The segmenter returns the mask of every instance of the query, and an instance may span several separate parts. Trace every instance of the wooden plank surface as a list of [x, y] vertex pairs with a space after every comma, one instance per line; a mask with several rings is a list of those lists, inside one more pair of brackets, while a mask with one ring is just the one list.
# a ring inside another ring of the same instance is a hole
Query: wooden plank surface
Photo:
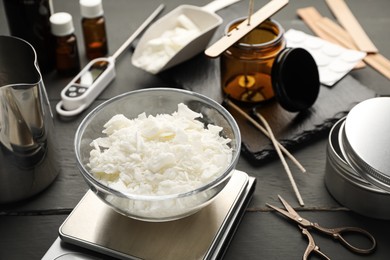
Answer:
[[[0, 205], [0, 259], [40, 259], [56, 238], [59, 226], [85, 193], [87, 187], [77, 169], [73, 148], [73, 138], [78, 125], [83, 118], [91, 109], [107, 99], [124, 92], [136, 89], [157, 86], [168, 86], [192, 89], [216, 99], [220, 98], [219, 74], [203, 75], [200, 66], [218, 66], [218, 60], [205, 60], [203, 56], [198, 56], [178, 67], [158, 75], [152, 75], [133, 67], [130, 60], [131, 51], [123, 55], [117, 63], [117, 78], [99, 97], [90, 108], [81, 115], [71, 120], [63, 120], [55, 116], [56, 124], [55, 129], [61, 151], [61, 173], [52, 185], [38, 196], [22, 202], [8, 205]], [[281, 195], [296, 207], [298, 205], [281, 163], [277, 160], [258, 166], [252, 166], [243, 156], [236, 167], [257, 178], [257, 187], [252, 201], [225, 255], [225, 259], [301, 259], [307, 242], [296, 227], [267, 208], [264, 203], [280, 205], [276, 195]], [[340, 205], [329, 195], [324, 184], [324, 177], [326, 138], [322, 139], [298, 150], [293, 153], [307, 169], [307, 174], [303, 174], [291, 164], [291, 168], [305, 203], [302, 214], [327, 226], [353, 225], [362, 227], [372, 232], [378, 241], [378, 248], [374, 255], [362, 257], [352, 254], [337, 243], [320, 236], [314, 236], [323, 251], [334, 259], [386, 259], [390, 254], [387, 237], [390, 232], [390, 221], [382, 221], [360, 216]], [[121, 44], [162, 1], [157, 0], [141, 1], [115, 0], [117, 1], [103, 1], [109, 37], [109, 46], [111, 55]], [[369, 35], [384, 57], [390, 57], [390, 48], [388, 41], [390, 22], [388, 18], [390, 2], [386, 0], [376, 0], [375, 4], [362, 0], [348, 0], [347, 3], [364, 28], [368, 28]], [[293, 28], [310, 33], [310, 30], [296, 14], [298, 8], [314, 6], [326, 17], [333, 17], [325, 1], [306, 0], [292, 1], [274, 17], [286, 30]], [[358, 81], [381, 95], [390, 95], [389, 80], [369, 67], [349, 73]], [[76, 32], [80, 40], [79, 45], [83, 65], [87, 62], [83, 55], [79, 8], [77, 0], [54, 0], [55, 11], [66, 11], [72, 13], [75, 22]], [[44, 76], [44, 80], [53, 108], [59, 100], [59, 93], [71, 78], [59, 78], [54, 72]], [[224, 25], [233, 19], [247, 15], [247, 0], [218, 12], [225, 22], [216, 32], [211, 43], [217, 40], [222, 34]], [[183, 3], [201, 6], [210, 1], [204, 0], [172, 0], [166, 2], [165, 13]], [[0, 34], [8, 33], [3, 7], [0, 3]], [[255, 9], [261, 7], [266, 1], [256, 1]], [[189, 76], [190, 80], [176, 76], [181, 73]]]
[[[223, 258], [227, 260], [248, 259], [301, 259], [307, 244], [306, 238], [302, 236], [297, 227], [274, 212], [266, 211], [249, 211], [245, 215]], [[57, 236], [57, 229], [65, 219], [66, 215], [52, 215], [36, 217], [38, 216], [0, 217], [0, 229], [3, 233], [0, 237], [0, 259], [14, 260], [27, 259], [40, 259], [46, 252]], [[390, 254], [390, 249], [387, 245], [390, 228], [388, 221], [381, 221], [369, 219], [353, 213], [345, 211], [318, 210], [318, 211], [303, 212], [302, 215], [318, 222], [327, 227], [335, 227], [339, 225], [357, 225], [370, 231], [378, 241], [378, 247], [374, 254], [369, 256], [363, 256], [354, 254], [342, 247], [338, 242], [313, 232], [316, 243], [321, 246], [321, 250], [332, 259], [343, 259], [347, 260], [364, 259], [386, 259]]]

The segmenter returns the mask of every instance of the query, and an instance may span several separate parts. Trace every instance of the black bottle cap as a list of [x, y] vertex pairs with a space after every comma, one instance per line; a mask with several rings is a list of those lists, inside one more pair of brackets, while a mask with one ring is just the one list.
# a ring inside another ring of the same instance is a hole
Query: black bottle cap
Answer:
[[276, 98], [281, 106], [285, 109], [291, 112], [296, 112], [304, 110], [312, 106], [318, 97], [320, 87], [319, 74], [317, 66], [313, 58], [309, 52], [302, 48], [284, 48], [277, 56], [272, 67], [272, 83]]

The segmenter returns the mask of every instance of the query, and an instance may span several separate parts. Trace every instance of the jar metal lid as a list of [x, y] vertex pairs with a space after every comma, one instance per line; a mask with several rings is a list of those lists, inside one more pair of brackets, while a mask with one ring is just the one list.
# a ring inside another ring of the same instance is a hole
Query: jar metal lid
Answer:
[[363, 101], [351, 109], [346, 119], [342, 135], [343, 154], [345, 158], [354, 170], [361, 176], [374, 185], [390, 193], [390, 123], [389, 119], [390, 109], [390, 97], [378, 97]]
[[312, 106], [316, 100], [318, 96], [320, 88], [320, 84], [318, 68], [314, 59], [309, 52], [302, 48], [286, 48], [277, 55], [273, 64], [271, 73], [272, 83], [276, 98], [282, 107], [288, 111], [295, 112], [304, 110]]
[[356, 185], [360, 187], [373, 192], [382, 193], [387, 193], [382, 189], [376, 186], [369, 182], [353, 169], [347, 161], [344, 156], [344, 149], [342, 145], [342, 134], [344, 130], [345, 123], [346, 117], [341, 119], [332, 127], [329, 139], [329, 145], [333, 150], [329, 156], [334, 156], [336, 159], [336, 163], [341, 166], [342, 164], [342, 173], [344, 176], [348, 175], [349, 179], [353, 185]]

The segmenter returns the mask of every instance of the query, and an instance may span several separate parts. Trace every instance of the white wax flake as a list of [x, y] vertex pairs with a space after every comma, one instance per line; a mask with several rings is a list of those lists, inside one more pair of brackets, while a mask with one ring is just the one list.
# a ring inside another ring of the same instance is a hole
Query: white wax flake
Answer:
[[342, 78], [354, 68], [358, 62], [362, 60], [366, 55], [366, 53], [348, 49], [342, 47], [324, 40], [318, 37], [312, 36], [303, 32], [291, 29], [284, 34], [287, 41], [287, 47], [291, 47], [295, 48], [300, 47], [306, 49], [313, 57], [317, 65], [319, 72], [320, 82], [325, 85], [332, 86]]
[[148, 41], [145, 46], [143, 51], [138, 58], [133, 60], [133, 64], [138, 67], [143, 69], [153, 74], [155, 74], [161, 70], [169, 61], [172, 57], [176, 54], [186, 45], [200, 34], [200, 30], [188, 17], [182, 14], [177, 17], [176, 26], [170, 30], [162, 32], [161, 36]]
[[163, 195], [187, 192], [195, 189], [202, 185], [206, 184], [218, 177], [225, 171], [232, 159], [232, 149], [228, 146], [230, 140], [219, 135], [224, 128], [210, 124], [206, 127], [197, 119], [202, 118], [202, 114], [194, 112], [185, 105], [180, 103], [177, 111], [171, 114], [159, 114], [155, 116], [142, 114], [133, 119], [129, 119], [122, 115], [115, 115], [105, 124], [102, 132], [106, 135], [92, 141], [91, 148], [89, 166], [93, 175], [111, 188], [124, 192], [143, 195]]

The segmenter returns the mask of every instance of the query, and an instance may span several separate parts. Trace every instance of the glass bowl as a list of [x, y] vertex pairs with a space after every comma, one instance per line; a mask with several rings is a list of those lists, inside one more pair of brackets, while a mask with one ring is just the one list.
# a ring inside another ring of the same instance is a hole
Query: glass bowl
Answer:
[[[92, 191], [102, 200], [116, 211], [128, 217], [145, 221], [158, 222], [174, 220], [188, 216], [198, 211], [210, 203], [217, 194], [226, 186], [239, 159], [241, 140], [240, 132], [237, 123], [229, 112], [218, 103], [207, 97], [197, 93], [185, 90], [166, 88], [149, 88], [126, 93], [113, 98], [103, 103], [97, 107], [86, 116], [76, 131], [74, 145], [78, 168]], [[192, 110], [204, 116], [198, 120], [205, 124], [213, 124], [223, 128], [219, 135], [231, 139], [229, 145], [232, 149], [232, 160], [220, 176], [198, 188], [186, 192], [166, 195], [147, 195], [133, 194], [117, 190], [107, 186], [94, 177], [88, 166], [90, 154], [92, 149], [91, 142], [97, 138], [104, 136], [102, 132], [104, 124], [115, 115], [122, 114], [131, 120], [144, 112], [148, 115], [156, 116], [158, 114], [171, 114], [176, 111], [179, 103], [185, 104]]]

